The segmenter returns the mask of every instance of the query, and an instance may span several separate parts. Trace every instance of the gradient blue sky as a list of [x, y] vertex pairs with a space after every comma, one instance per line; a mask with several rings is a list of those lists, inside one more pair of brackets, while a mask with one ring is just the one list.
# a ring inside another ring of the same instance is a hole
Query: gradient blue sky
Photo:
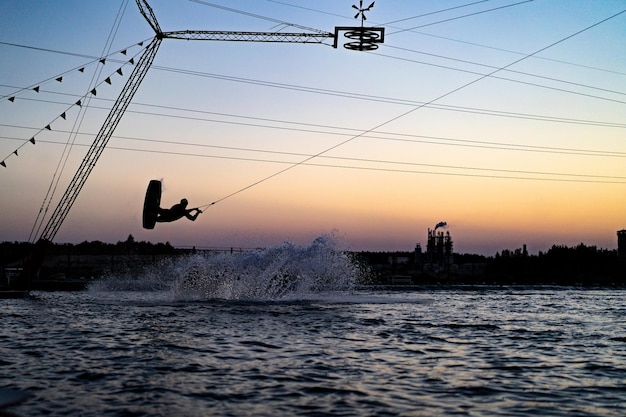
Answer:
[[[164, 40], [153, 64], [55, 240], [59, 242], [119, 241], [131, 234], [138, 240], [167, 241], [179, 246], [256, 247], [291, 241], [303, 244], [324, 233], [335, 233], [349, 250], [412, 250], [417, 243], [425, 244], [427, 229], [444, 220], [459, 252], [490, 254], [527, 245], [531, 253], [547, 250], [552, 244], [584, 244], [616, 248], [616, 231], [626, 226], [626, 12], [568, 39], [572, 35], [626, 9], [623, 0], [447, 1], [377, 1], [366, 24], [386, 27], [386, 41], [376, 52], [359, 52], [323, 45]], [[143, 51], [137, 44], [155, 36], [132, 0], [0, 1], [0, 156], [8, 167], [0, 167], [0, 240], [27, 240], [68, 140], [75, 140], [49, 211], [64, 191], [132, 69], [127, 60]], [[163, 30], [300, 31], [276, 24], [280, 21], [332, 32], [335, 26], [358, 25], [351, 1], [243, 0], [220, 1], [154, 0], [149, 1]], [[144, 231], [140, 225], [143, 196], [149, 179], [163, 179], [163, 206], [169, 206], [185, 196], [194, 207], [219, 200], [193, 223], [185, 220]], [[84, 115], [72, 104], [96, 84], [100, 84]], [[271, 175], [323, 151], [319, 157], [265, 181]], [[247, 12], [237, 13], [208, 5], [219, 5]], [[34, 134], [38, 143], [22, 146]], [[105, 66], [93, 59], [108, 55]], [[123, 15], [113, 32], [118, 13]], [[113, 84], [101, 83], [110, 75]], [[67, 110], [67, 121], [58, 117]]]

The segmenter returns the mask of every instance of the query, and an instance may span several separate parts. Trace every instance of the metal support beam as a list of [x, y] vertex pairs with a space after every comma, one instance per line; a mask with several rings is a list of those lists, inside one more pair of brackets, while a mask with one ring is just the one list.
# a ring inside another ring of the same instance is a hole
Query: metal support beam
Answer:
[[334, 40], [335, 34], [326, 32], [308, 33], [292, 33], [270, 32], [246, 32], [224, 31], [212, 31], [187, 30], [181, 31], [163, 32], [163, 38], [175, 39], [192, 40], [226, 41], [255, 42], [299, 43], [322, 43], [329, 38]]
[[153, 10], [147, 2], [146, 0], [136, 0], [137, 5], [141, 14], [142, 14], [157, 36], [157, 37], [161, 37], [162, 31], [154, 13]]
[[162, 40], [162, 37], [155, 36], [143, 53], [121, 92], [78, 169], [50, 218], [40, 237], [49, 241], [53, 240], [60, 227], [103, 151], [151, 65]]

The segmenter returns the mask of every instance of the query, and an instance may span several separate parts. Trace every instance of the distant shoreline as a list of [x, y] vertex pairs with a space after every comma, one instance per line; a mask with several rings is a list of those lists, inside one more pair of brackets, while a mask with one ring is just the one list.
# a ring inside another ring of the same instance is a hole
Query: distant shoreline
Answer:
[[[358, 284], [364, 288], [380, 288], [416, 290], [420, 288], [456, 288], [460, 290], [474, 287], [487, 288], [530, 288], [543, 286], [581, 288], [617, 288], [626, 287], [626, 262], [623, 255], [616, 250], [608, 250], [580, 244], [574, 247], [554, 246], [545, 253], [530, 255], [523, 251], [504, 250], [493, 257], [471, 254], [457, 254], [441, 259], [431, 259], [416, 251], [370, 252], [344, 252], [363, 274]], [[47, 290], [74, 290], [84, 288], [88, 283], [107, 275], [119, 273], [141, 274], [143, 270], [166, 259], [194, 255], [212, 256], [213, 251], [175, 248], [168, 243], [135, 242], [131, 235], [126, 241], [113, 244], [98, 242], [85, 242], [77, 245], [65, 244], [53, 244], [34, 283], [35, 287]], [[32, 249], [33, 244], [16, 242], [1, 242], [0, 247], [0, 288], [18, 274], [21, 266]], [[234, 249], [218, 253], [231, 253], [235, 256], [248, 251]]]

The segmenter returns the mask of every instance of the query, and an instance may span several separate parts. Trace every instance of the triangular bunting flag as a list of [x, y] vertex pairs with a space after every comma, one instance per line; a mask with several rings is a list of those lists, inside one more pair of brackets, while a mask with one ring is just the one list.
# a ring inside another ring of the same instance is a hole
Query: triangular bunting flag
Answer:
[[30, 140], [31, 143], [34, 144], [35, 144], [35, 139], [33, 136]]
[[63, 77], [59, 77], [55, 79], [57, 80], [55, 81], [62, 82]]
[[118, 71], [116, 71], [119, 75], [123, 75], [122, 70], [120, 67], [119, 69], [116, 70]]
[[103, 64], [105, 64], [105, 60], [107, 59], [103, 58], [98, 61]]
[[132, 66], [134, 63], [134, 58], [131, 58], [129, 61], [129, 62]]
[[15, 96], [12, 96], [11, 98], [10, 96], [8, 100], [12, 102], [16, 101], [15, 100]]
[[139, 46], [143, 46], [143, 42], [144, 41], [138, 43]]
[[6, 165], [5, 161], [1, 161], [0, 164], [1, 165], [6, 168]]
[[61, 115], [61, 116], [65, 121], [66, 119], [66, 112], [63, 112]]
[[38, 86], [32, 89], [34, 90], [34, 91], [38, 93], [39, 93], [39, 91], [40, 87]]
[[74, 104], [82, 107], [82, 103], [81, 100], [79, 100]]
[[127, 51], [126, 50], [122, 50], [121, 53], [124, 55], [126, 55]]
[[108, 76], [105, 80], [106, 83], [111, 84], [110, 76], [109, 78]]
[[20, 156], [18, 154], [18, 150], [16, 149], [13, 153], [17, 156]]
[[81, 68], [80, 67], [78, 71], [80, 72], [84, 72], [84, 67]]
[[95, 96], [96, 94], [96, 89], [94, 89], [96, 88], [92, 89], [90, 93]]
[[50, 130], [51, 130], [51, 127], [49, 123], [45, 128], [45, 129]]

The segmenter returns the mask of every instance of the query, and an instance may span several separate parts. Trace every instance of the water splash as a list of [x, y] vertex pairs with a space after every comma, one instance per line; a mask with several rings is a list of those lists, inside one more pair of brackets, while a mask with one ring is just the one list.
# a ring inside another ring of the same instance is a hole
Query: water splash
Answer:
[[187, 256], [170, 258], [145, 270], [137, 276], [122, 275], [112, 276], [93, 285], [91, 291], [166, 291], [173, 300], [189, 299], [260, 300], [258, 301], [307, 299], [323, 293], [352, 290], [362, 274], [357, 264], [351, 261], [350, 256], [340, 248], [334, 235], [322, 235], [307, 246], [300, 246], [289, 242], [273, 247], [246, 252], [226, 253], [199, 253]]

